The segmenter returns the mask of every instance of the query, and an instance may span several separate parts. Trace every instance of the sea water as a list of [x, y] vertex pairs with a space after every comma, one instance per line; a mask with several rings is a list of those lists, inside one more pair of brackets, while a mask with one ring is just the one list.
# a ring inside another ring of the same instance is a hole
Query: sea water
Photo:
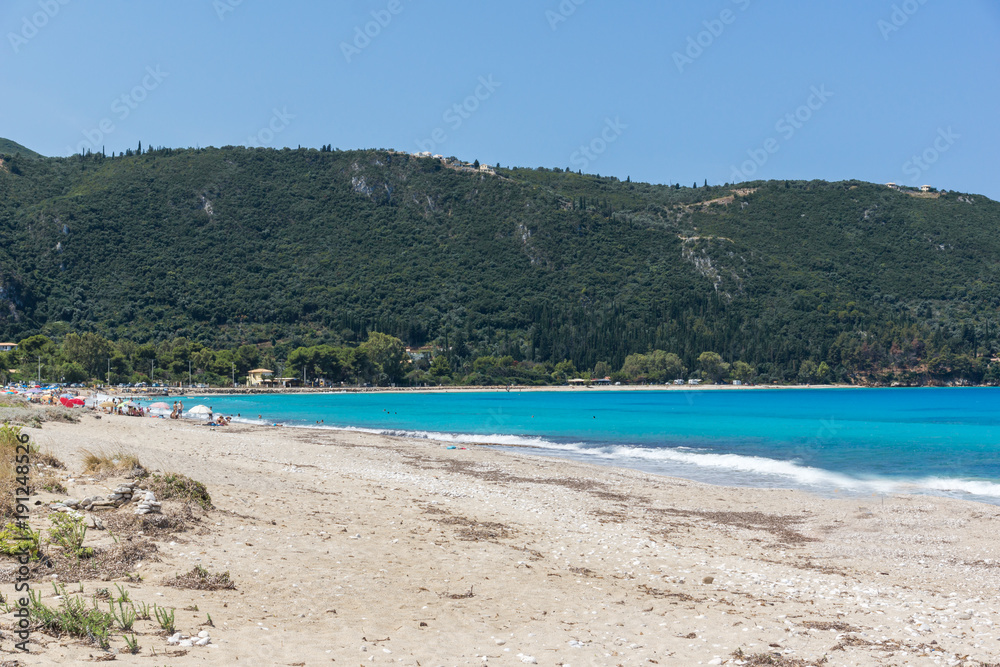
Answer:
[[292, 427], [347, 429], [438, 440], [448, 444], [475, 443], [507, 448], [531, 446], [526, 452], [625, 467], [723, 485], [802, 488], [825, 494], [872, 494], [905, 491], [941, 494], [1000, 504], [1000, 388], [663, 390], [657, 391], [612, 391], [582, 388], [571, 391], [514, 391], [293, 394], [185, 398], [186, 409], [200, 402], [240, 420], [278, 423]]

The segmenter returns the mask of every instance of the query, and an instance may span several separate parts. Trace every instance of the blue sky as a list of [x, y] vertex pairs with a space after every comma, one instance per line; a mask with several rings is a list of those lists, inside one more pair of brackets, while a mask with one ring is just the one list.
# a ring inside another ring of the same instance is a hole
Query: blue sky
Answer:
[[841, 0], [834, 2], [719, 0], [661, 2], [621, 0], [512, 0], [493, 2], [405, 0], [268, 1], [262, 0], [174, 0], [156, 3], [119, 0], [5, 0], [0, 9], [3, 42], [0, 46], [0, 134], [47, 155], [68, 155], [84, 147], [121, 151], [142, 143], [175, 147], [239, 144], [420, 150], [501, 165], [564, 167], [658, 183], [721, 183], [762, 178], [890, 181], [980, 193], [1000, 200], [1000, 85], [1000, 4], [992, 0]]

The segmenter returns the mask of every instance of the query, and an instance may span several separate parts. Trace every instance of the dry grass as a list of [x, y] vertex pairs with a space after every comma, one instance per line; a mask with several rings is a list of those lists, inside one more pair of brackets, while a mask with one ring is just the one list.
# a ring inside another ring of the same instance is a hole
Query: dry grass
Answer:
[[179, 588], [210, 591], [221, 590], [232, 590], [236, 588], [235, 584], [231, 579], [228, 571], [221, 573], [212, 573], [197, 564], [191, 571], [183, 575], [178, 575], [163, 582], [164, 585]]
[[135, 472], [144, 470], [136, 454], [119, 445], [113, 451], [99, 450], [95, 452], [90, 450], [82, 450], [83, 455], [84, 471], [97, 477], [102, 478], [118, 474], [135, 474]]

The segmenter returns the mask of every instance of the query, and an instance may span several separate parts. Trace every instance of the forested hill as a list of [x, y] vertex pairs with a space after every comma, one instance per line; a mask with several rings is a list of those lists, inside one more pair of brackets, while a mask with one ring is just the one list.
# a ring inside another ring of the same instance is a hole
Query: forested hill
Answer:
[[764, 379], [794, 379], [804, 361], [827, 364], [843, 380], [873, 371], [925, 372], [930, 365], [947, 374], [995, 354], [1000, 300], [1000, 204], [982, 196], [953, 192], [910, 193], [864, 182], [780, 181], [721, 187], [658, 186], [555, 170], [499, 169], [484, 173], [457, 163], [387, 151], [224, 149], [147, 150], [114, 157], [95, 155], [37, 159], [28, 153], [2, 155], [0, 180], [0, 338], [16, 340], [38, 332], [57, 338], [70, 331], [93, 331], [108, 337], [156, 342], [180, 336], [212, 345], [341, 343], [362, 340], [373, 330], [398, 336], [413, 347], [434, 342], [457, 362], [487, 355], [537, 361], [571, 360], [581, 370], [603, 361], [618, 369], [628, 354], [658, 349], [677, 353], [690, 368], [707, 349], [754, 365]]

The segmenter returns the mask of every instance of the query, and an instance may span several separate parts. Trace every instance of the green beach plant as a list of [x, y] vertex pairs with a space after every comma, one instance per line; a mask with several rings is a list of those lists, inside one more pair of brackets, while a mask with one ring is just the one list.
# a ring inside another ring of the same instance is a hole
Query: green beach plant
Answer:
[[161, 628], [169, 634], [173, 634], [175, 630], [175, 614], [174, 610], [170, 610], [154, 605], [154, 608], [156, 619]]
[[65, 513], [52, 514], [50, 519], [54, 526], [49, 529], [50, 542], [61, 547], [68, 553], [74, 555], [78, 558], [89, 557], [94, 553], [92, 548], [83, 546], [87, 528], [82, 518]]

